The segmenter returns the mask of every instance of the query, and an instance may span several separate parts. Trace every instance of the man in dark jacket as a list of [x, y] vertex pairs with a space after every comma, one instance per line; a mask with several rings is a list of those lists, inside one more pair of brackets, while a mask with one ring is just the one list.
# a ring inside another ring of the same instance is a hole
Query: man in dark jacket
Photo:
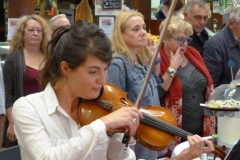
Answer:
[[234, 78], [240, 67], [240, 44], [239, 46], [240, 38], [240, 4], [238, 4], [230, 13], [229, 19], [228, 26], [225, 28], [220, 32], [215, 35], [205, 43], [203, 55], [203, 58], [208, 69], [212, 77], [213, 81], [214, 87], [216, 87], [222, 84], [229, 84]]
[[204, 28], [206, 27], [208, 19], [209, 8], [204, 0], [189, 0], [188, 3], [187, 2], [183, 15], [184, 13], [184, 19], [188, 21], [192, 25], [194, 33], [193, 34], [191, 37], [192, 37], [192, 41], [189, 45], [193, 47], [197, 50], [198, 50], [201, 55], [202, 55], [203, 51], [203, 47], [205, 43], [209, 38], [208, 34]]

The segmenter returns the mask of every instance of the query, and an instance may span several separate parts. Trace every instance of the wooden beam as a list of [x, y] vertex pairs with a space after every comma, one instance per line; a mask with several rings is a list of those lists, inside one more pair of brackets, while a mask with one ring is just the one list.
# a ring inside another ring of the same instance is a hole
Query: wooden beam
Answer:
[[9, 16], [7, 17], [12, 18], [18, 18], [24, 15], [29, 15], [34, 14], [35, 9], [35, 5], [33, 0], [9, 0]]

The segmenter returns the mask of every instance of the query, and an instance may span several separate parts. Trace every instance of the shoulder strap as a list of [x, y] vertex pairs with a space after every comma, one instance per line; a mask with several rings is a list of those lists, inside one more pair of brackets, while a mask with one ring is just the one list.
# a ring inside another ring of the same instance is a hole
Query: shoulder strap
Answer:
[[123, 63], [124, 68], [126, 77], [125, 82], [126, 80], [125, 85], [125, 92], [127, 92], [128, 94], [129, 90], [128, 84], [129, 86], [128, 81], [128, 76], [126, 66], [124, 60], [120, 57], [114, 57], [114, 59], [120, 59]]

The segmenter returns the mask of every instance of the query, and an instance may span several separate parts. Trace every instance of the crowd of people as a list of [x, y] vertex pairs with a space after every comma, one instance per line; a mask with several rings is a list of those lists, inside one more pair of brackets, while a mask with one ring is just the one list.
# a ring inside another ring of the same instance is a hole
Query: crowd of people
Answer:
[[[225, 28], [210, 39], [205, 30], [208, 18], [209, 8], [204, 0], [189, 0], [185, 7], [182, 1], [178, 6], [177, 13], [171, 17], [162, 43], [155, 59], [145, 91], [141, 101], [141, 107], [155, 106], [164, 107], [170, 110], [177, 120], [177, 127], [192, 134], [186, 137], [175, 137], [165, 149], [156, 151], [139, 142], [135, 136], [139, 125], [145, 117], [143, 113], [135, 107], [122, 107], [98, 119], [93, 118], [90, 124], [84, 124], [80, 115], [82, 102], [98, 102], [104, 90], [104, 83], [109, 82], [126, 93], [127, 98], [134, 104], [137, 100], [154, 54], [158, 46], [148, 37], [144, 17], [139, 11], [124, 11], [116, 16], [110, 40], [106, 35], [96, 24], [80, 20], [71, 25], [65, 14], [57, 15], [48, 21], [38, 15], [27, 15], [21, 17], [10, 45], [9, 53], [0, 72], [0, 146], [10, 147], [19, 144], [22, 159], [92, 159], [127, 160], [142, 159], [153, 160], [165, 157], [171, 158], [171, 153], [177, 145], [187, 140], [190, 146], [172, 159], [183, 159], [190, 160], [203, 154], [215, 150], [212, 141], [201, 138], [216, 133], [216, 122], [215, 117], [204, 115], [199, 103], [205, 103], [214, 88], [222, 84], [229, 83], [233, 80], [230, 69], [236, 74], [240, 67], [239, 59], [240, 19], [240, 5], [235, 6], [230, 14], [229, 23]], [[110, 129], [127, 128], [126, 133], [120, 133], [108, 134]], [[172, 1], [165, 0], [162, 12], [166, 15]], [[160, 33], [167, 20], [163, 20], [159, 28]], [[232, 68], [228, 66], [230, 61], [234, 64]], [[123, 139], [127, 139], [125, 144]]]

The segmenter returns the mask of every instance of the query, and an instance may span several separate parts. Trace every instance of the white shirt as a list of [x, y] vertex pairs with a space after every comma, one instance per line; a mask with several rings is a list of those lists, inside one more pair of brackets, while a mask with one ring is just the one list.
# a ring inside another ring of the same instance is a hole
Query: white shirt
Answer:
[[80, 160], [107, 160], [115, 159], [113, 160], [122, 159], [135, 159], [135, 154], [130, 148], [124, 153], [124, 146], [121, 142], [123, 134], [116, 134], [111, 138], [108, 137], [106, 133], [106, 128], [103, 122], [99, 119], [93, 122], [89, 125], [84, 126], [80, 129], [76, 122], [64, 111], [60, 105], [53, 89], [49, 83], [43, 92], [33, 94], [19, 99], [14, 103], [12, 113], [14, 121], [14, 127], [20, 148], [21, 152], [21, 156], [23, 160], [32, 160], [39, 159], [43, 160], [47, 159], [62, 160], [71, 160], [75, 159]]

